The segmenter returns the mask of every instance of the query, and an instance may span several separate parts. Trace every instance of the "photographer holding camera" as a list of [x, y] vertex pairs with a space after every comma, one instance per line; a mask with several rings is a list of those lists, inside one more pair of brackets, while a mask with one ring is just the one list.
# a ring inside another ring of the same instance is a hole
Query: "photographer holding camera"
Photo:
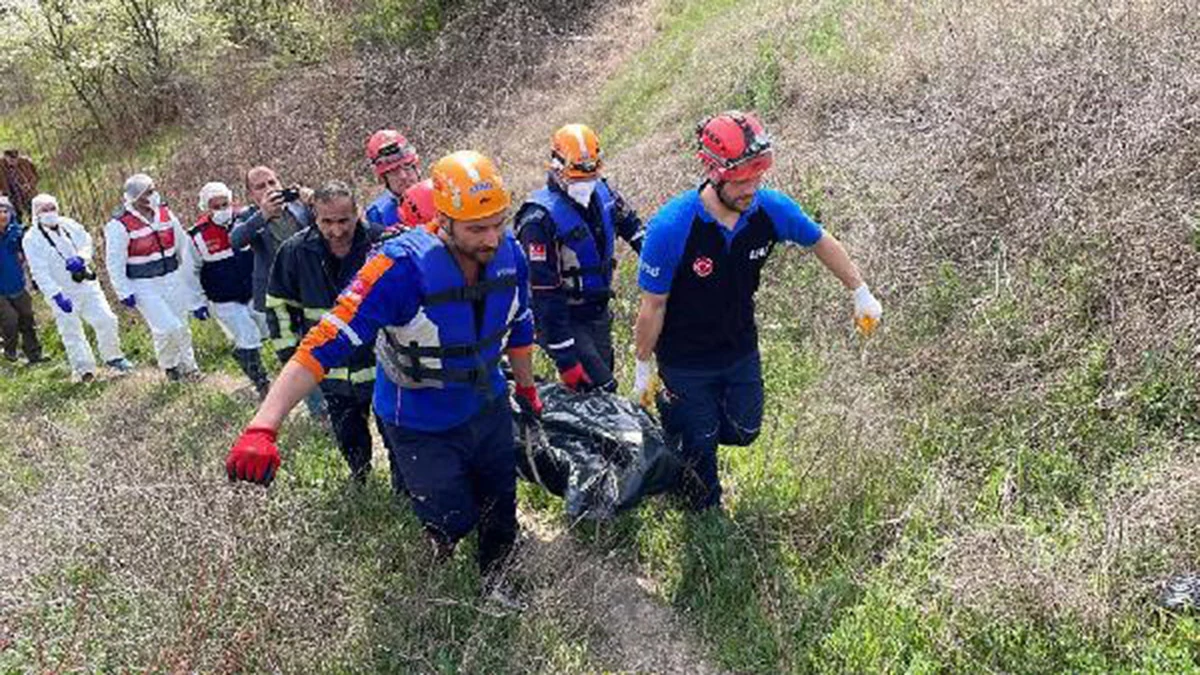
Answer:
[[91, 237], [79, 223], [60, 214], [56, 199], [48, 194], [40, 194], [32, 199], [31, 211], [33, 223], [23, 236], [23, 247], [31, 272], [53, 313], [72, 371], [72, 381], [89, 381], [95, 377], [96, 362], [84, 332], [81, 319], [86, 321], [95, 331], [101, 357], [108, 366], [120, 375], [132, 371], [132, 365], [124, 356], [119, 344], [118, 323], [96, 278], [92, 263], [93, 249]]
[[[245, 177], [247, 196], [252, 205], [237, 216], [229, 235], [232, 248], [239, 249], [249, 246], [253, 252], [252, 294], [253, 310], [265, 314], [267, 289], [271, 268], [280, 245], [295, 233], [312, 225], [315, 221], [311, 207], [312, 193], [310, 189], [293, 186], [285, 189], [273, 169], [259, 165], [248, 170]], [[305, 399], [306, 406], [313, 418], [328, 419], [325, 403], [319, 389]]]
[[248, 199], [253, 205], [237, 216], [230, 234], [230, 242], [235, 250], [250, 246], [254, 254], [253, 285], [253, 307], [258, 312], [266, 312], [265, 298], [270, 270], [280, 244], [294, 234], [312, 224], [314, 219], [310, 206], [312, 190], [295, 186], [284, 189], [274, 170], [266, 166], [256, 166], [247, 172], [245, 179]]

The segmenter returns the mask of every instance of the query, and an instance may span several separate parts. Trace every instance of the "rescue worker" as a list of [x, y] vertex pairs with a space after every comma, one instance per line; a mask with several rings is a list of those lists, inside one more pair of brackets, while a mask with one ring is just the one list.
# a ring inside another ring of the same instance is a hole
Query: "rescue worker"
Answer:
[[72, 371], [71, 380], [89, 382], [95, 378], [97, 364], [83, 328], [84, 320], [94, 329], [101, 358], [108, 367], [122, 375], [132, 371], [133, 367], [121, 350], [117, 320], [98, 281], [92, 264], [93, 254], [92, 238], [81, 224], [61, 214], [55, 197], [48, 194], [38, 194], [31, 202], [32, 225], [25, 233], [22, 245], [33, 277], [52, 312]]
[[478, 561], [485, 580], [483, 592], [498, 602], [513, 606], [502, 571], [516, 537], [516, 477], [512, 414], [499, 361], [506, 352], [515, 377], [517, 403], [536, 416], [543, 409], [532, 376], [533, 320], [528, 304], [528, 269], [518, 243], [505, 227], [510, 198], [492, 161], [476, 152], [462, 151], [441, 158], [432, 169], [439, 228], [435, 235], [419, 227], [387, 242], [340, 295], [337, 305], [308, 335], [280, 374], [260, 410], [230, 450], [226, 465], [230, 478], [270, 483], [281, 461], [275, 443], [277, 431], [288, 411], [337, 364], [377, 337], [379, 364], [375, 403], [402, 467], [414, 510], [434, 545], [435, 560], [451, 556], [458, 541], [477, 526], [479, 531]]
[[602, 176], [603, 160], [599, 139], [593, 130], [582, 124], [568, 124], [553, 133], [546, 186], [532, 193], [517, 214], [517, 234], [529, 261], [538, 344], [553, 358], [563, 383], [571, 389], [588, 389], [594, 387], [615, 392], [614, 359], [611, 335], [612, 317], [609, 306], [615, 262], [615, 240], [619, 234], [636, 252], [641, 250], [642, 221]]
[[437, 228], [436, 209], [433, 190], [432, 180], [427, 179], [413, 185], [406, 189], [399, 205], [399, 216], [400, 224], [403, 228], [408, 229], [423, 227], [431, 232], [436, 232]]
[[[272, 267], [267, 297], [268, 323], [280, 362], [288, 361], [307, 332], [333, 308], [341, 291], [352, 281], [368, 258], [375, 236], [359, 218], [357, 202], [350, 188], [342, 182], [331, 181], [314, 194], [316, 224], [299, 232], [282, 243]], [[371, 469], [372, 441], [370, 433], [371, 405], [375, 376], [374, 342], [363, 339], [342, 366], [329, 369], [320, 384], [334, 435], [356, 482], [364, 482]], [[398, 493], [404, 488], [397, 473], [393, 470], [393, 486]]]
[[134, 174], [124, 182], [124, 205], [105, 226], [106, 265], [112, 285], [123, 305], [138, 310], [150, 330], [158, 365], [170, 381], [199, 379], [200, 372], [195, 359], [189, 322], [189, 312], [198, 320], [206, 320], [209, 312], [200, 299], [191, 277], [185, 271], [190, 264], [187, 235], [176, 217], [162, 200], [151, 177], [145, 174]]
[[365, 216], [366, 221], [382, 231], [400, 224], [398, 208], [406, 190], [420, 180], [420, 163], [418, 154], [403, 135], [392, 129], [384, 129], [373, 133], [366, 143], [366, 156], [374, 172], [386, 188], [367, 208]]
[[262, 398], [270, 387], [269, 379], [261, 359], [262, 336], [266, 331], [266, 317], [251, 307], [254, 255], [249, 246], [237, 249], [232, 246], [229, 233], [235, 214], [230, 187], [220, 182], [209, 182], [200, 189], [198, 207], [202, 213], [188, 233], [193, 248], [191, 257], [194, 282], [218, 323], [234, 345], [233, 357]]
[[17, 361], [19, 342], [30, 365], [47, 360], [42, 353], [42, 348], [38, 337], [31, 297], [27, 289], [21, 247], [23, 228], [13, 204], [7, 196], [0, 195], [0, 338], [5, 359], [11, 362]]
[[721, 492], [716, 455], [718, 444], [745, 446], [753, 442], [759, 433], [763, 411], [763, 387], [753, 301], [765, 262], [777, 244], [788, 241], [808, 248], [853, 293], [853, 316], [862, 331], [869, 333], [881, 318], [881, 307], [841, 244], [807, 216], [798, 203], [780, 192], [761, 187], [762, 178], [773, 162], [772, 142], [754, 115], [731, 111], [707, 119], [697, 129], [698, 153], [707, 175], [699, 188], [678, 196], [661, 209], [649, 223], [639, 271], [641, 301], [635, 329], [637, 363], [634, 395], [646, 402], [656, 358], [663, 388], [657, 399], [665, 430], [681, 437], [686, 467], [682, 491], [691, 509], [701, 510], [720, 505]]
[[401, 198], [398, 208], [398, 215], [399, 221], [394, 225], [385, 229], [380, 240], [385, 240], [398, 236], [411, 229], [420, 227], [435, 233], [437, 229], [436, 211], [433, 199], [432, 180], [426, 179], [409, 187]]

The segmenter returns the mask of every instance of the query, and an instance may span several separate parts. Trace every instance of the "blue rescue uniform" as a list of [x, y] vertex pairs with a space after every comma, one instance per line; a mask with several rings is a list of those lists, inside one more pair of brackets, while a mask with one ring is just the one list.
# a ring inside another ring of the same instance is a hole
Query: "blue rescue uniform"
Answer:
[[610, 391], [616, 388], [609, 305], [615, 268], [615, 238], [622, 237], [636, 251], [640, 251], [643, 233], [642, 223], [635, 211], [628, 207], [618, 192], [601, 179], [585, 208], [566, 194], [553, 179], [547, 179], [547, 186], [532, 193], [518, 212], [516, 232], [529, 261], [538, 344], [552, 357], [560, 371], [581, 363], [592, 382]]
[[529, 303], [527, 263], [513, 235], [506, 233], [492, 261], [482, 270], [476, 283], [468, 286], [452, 254], [438, 237], [418, 228], [386, 242], [338, 297], [336, 305], [303, 340], [294, 358], [319, 376], [343, 361], [359, 346], [374, 340], [378, 366], [373, 402], [399, 461], [416, 514], [431, 534], [447, 543], [458, 541], [478, 523], [480, 534], [479, 563], [485, 573], [506, 557], [516, 535], [515, 502], [516, 473], [511, 410], [500, 359], [506, 349], [527, 347], [533, 343], [533, 321]]
[[758, 436], [763, 412], [763, 390], [754, 301], [763, 268], [775, 246], [782, 241], [812, 247], [824, 236], [821, 227], [809, 218], [794, 200], [775, 190], [761, 189], [732, 230], [719, 223], [706, 211], [697, 189], [673, 199], [650, 220], [640, 261], [639, 287], [650, 294], [668, 294], [663, 327], [655, 351], [665, 389], [658, 406], [667, 432], [681, 435], [685, 458], [691, 469], [683, 486], [693, 508], [702, 509], [719, 504], [721, 489], [717, 473], [716, 452], [718, 444], [748, 445]]
[[367, 208], [365, 212], [365, 220], [380, 230], [394, 227], [400, 223], [398, 210], [399, 206], [399, 198], [389, 190], [385, 189]]

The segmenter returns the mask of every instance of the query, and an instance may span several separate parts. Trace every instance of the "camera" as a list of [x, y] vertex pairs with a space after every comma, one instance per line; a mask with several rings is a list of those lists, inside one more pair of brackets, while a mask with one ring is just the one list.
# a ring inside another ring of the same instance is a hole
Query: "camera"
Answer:
[[93, 281], [97, 279], [97, 276], [95, 272], [85, 267], [84, 269], [76, 271], [70, 273], [73, 281], [77, 283], [82, 283], [86, 281]]
[[281, 200], [286, 203], [297, 201], [300, 197], [300, 189], [296, 187], [290, 187], [280, 191]]

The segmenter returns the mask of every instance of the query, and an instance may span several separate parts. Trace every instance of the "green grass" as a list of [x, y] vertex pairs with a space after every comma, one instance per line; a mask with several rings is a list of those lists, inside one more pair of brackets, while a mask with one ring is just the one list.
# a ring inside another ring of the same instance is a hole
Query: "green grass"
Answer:
[[[1159, 488], [1154, 472], [1186, 457], [1200, 432], [1200, 393], [1187, 335], [1171, 349], [1147, 349], [1139, 362], [1122, 365], [1106, 317], [1104, 267], [1111, 259], [1110, 243], [1071, 233], [1048, 237], [1036, 251], [1000, 270], [966, 256], [919, 266], [901, 321], [889, 326], [881, 345], [830, 336], [815, 311], [845, 294], [813, 259], [777, 251], [759, 298], [767, 404], [763, 434], [751, 448], [721, 448], [720, 471], [727, 493], [725, 512], [686, 514], [672, 498], [657, 497], [611, 523], [578, 525], [569, 535], [583, 550], [646, 575], [706, 656], [720, 668], [737, 673], [878, 672], [1200, 672], [1200, 622], [1156, 609], [1141, 581], [1162, 578], [1199, 553], [1190, 529], [1122, 542], [1121, 501]], [[263, 540], [232, 547], [233, 591], [219, 594], [200, 582], [155, 593], [122, 594], [115, 567], [94, 548], [83, 547], [39, 579], [38, 596], [15, 648], [0, 652], [0, 671], [74, 666], [82, 652], [90, 668], [118, 670], [136, 661], [122, 639], [140, 628], [180, 621], [197, 597], [212, 603], [210, 643], [232, 644], [253, 625], [282, 645], [297, 635], [270, 613], [308, 596], [329, 599], [331, 616], [350, 620], [354, 636], [315, 656], [284, 657], [247, 638], [245, 669], [272, 669], [282, 663], [343, 672], [590, 672], [599, 646], [585, 617], [549, 612], [518, 618], [489, 617], [472, 604], [479, 587], [470, 538], [446, 567], [430, 566], [421, 527], [408, 507], [393, 500], [382, 463], [362, 488], [348, 487], [345, 464], [326, 432], [302, 419], [289, 423], [281, 438], [285, 467], [269, 493], [247, 491], [226, 525], [254, 527]], [[793, 103], [788, 64], [801, 57], [825, 74], [869, 72], [887, 38], [852, 23], [850, 2], [815, 2], [789, 30], [752, 31], [724, 69], [703, 58], [738, 19], [779, 8], [780, 2], [733, 3], [726, 0], [665, 0], [657, 10], [655, 39], [606, 85], [595, 111], [610, 150], [628, 147], [649, 133], [686, 130], [702, 112], [733, 104], [777, 115]], [[248, 400], [211, 391], [161, 383], [149, 393], [172, 417], [160, 460], [177, 479], [212, 480], [226, 446], [251, 411]], [[0, 380], [0, 419], [17, 420], [49, 401], [64, 408], [68, 425], [88, 425], [84, 410], [108, 390], [66, 386], [62, 369], [8, 370]], [[1002, 585], [1001, 569], [971, 570], [969, 544], [999, 533], [1014, 539], [1011, 566], [1025, 571], [1036, 562], [1068, 591], [1048, 602], [1037, 587]], [[375, 1], [363, 21], [367, 41], [388, 42], [440, 26], [445, 16], [410, 18], [407, 3]], [[0, 505], [19, 503], [41, 488], [44, 467], [25, 461], [13, 442], [0, 442]], [[845, 205], [826, 188], [846, 183], [837, 168], [814, 163], [790, 187], [812, 213]], [[623, 382], [631, 381], [627, 326], [632, 318], [632, 265], [621, 265], [616, 339]], [[212, 323], [194, 326], [203, 368], [236, 373], [223, 338]], [[550, 520], [562, 518], [562, 503], [535, 486], [520, 485], [520, 507]], [[142, 363], [150, 359], [148, 336], [122, 313], [127, 350]], [[880, 364], [912, 373], [910, 388], [892, 387]], [[1004, 258], [995, 241], [978, 252], [987, 261]], [[106, 627], [75, 643], [78, 626]], [[954, 589], [954, 580], [976, 583], [976, 595]], [[48, 352], [61, 360], [61, 346], [47, 333]], [[859, 369], [847, 374], [846, 360], [860, 356]], [[544, 358], [538, 372], [554, 376]]]
[[706, 31], [728, 19], [743, 4], [729, 0], [670, 0], [665, 2], [657, 21], [658, 36], [648, 48], [639, 52], [605, 88], [596, 112], [606, 147], [614, 150], [631, 144], [654, 127], [653, 113], [664, 107], [673, 96], [679, 84], [689, 80], [689, 73], [697, 43]]

